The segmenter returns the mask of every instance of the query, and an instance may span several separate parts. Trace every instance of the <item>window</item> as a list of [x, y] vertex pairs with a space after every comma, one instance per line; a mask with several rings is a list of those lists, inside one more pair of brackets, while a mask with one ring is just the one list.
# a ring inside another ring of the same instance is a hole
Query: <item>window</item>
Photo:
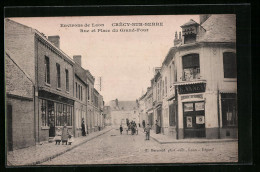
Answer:
[[224, 54], [223, 52], [223, 57], [224, 73], [224, 78], [236, 78], [237, 76], [236, 61], [236, 54], [231, 52], [225, 52]]
[[190, 34], [185, 36], [184, 37], [184, 44], [188, 44], [191, 43], [196, 42], [196, 34]]
[[80, 85], [78, 83], [78, 98], [81, 99], [80, 96], [81, 92], [80, 87]]
[[236, 94], [231, 94], [223, 93], [222, 95], [221, 93], [221, 98], [222, 116], [222, 121], [223, 127], [237, 126], [237, 109], [236, 98]]
[[164, 81], [162, 81], [162, 96], [164, 96]]
[[165, 96], [167, 96], [167, 77], [165, 77]]
[[56, 64], [57, 78], [57, 88], [60, 88], [61, 87], [61, 83], [60, 72], [60, 66], [57, 62]]
[[183, 75], [182, 80], [185, 81], [190, 81], [195, 79], [199, 79], [200, 77], [200, 67], [199, 58], [199, 54], [189, 54], [182, 57], [183, 72]]
[[49, 84], [50, 84], [50, 68], [49, 59], [46, 55], [45, 58], [45, 82]]
[[39, 99], [39, 108], [40, 106], [39, 111], [40, 111], [39, 114], [41, 114], [41, 118], [42, 124], [40, 125], [44, 126], [48, 126], [48, 122], [47, 107], [47, 101], [42, 99]]
[[66, 68], [65, 70], [66, 78], [66, 91], [69, 92], [69, 72]]
[[76, 98], [78, 98], [78, 86], [77, 81], [75, 86], [76, 88]]
[[89, 100], [90, 99], [89, 92], [89, 85], [87, 85], [87, 99]]
[[172, 84], [172, 65], [169, 66], [170, 74], [170, 87]]

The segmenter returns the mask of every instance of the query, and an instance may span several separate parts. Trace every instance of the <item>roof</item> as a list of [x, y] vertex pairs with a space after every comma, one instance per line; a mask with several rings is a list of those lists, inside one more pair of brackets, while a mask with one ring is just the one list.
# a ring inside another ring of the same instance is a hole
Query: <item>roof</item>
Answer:
[[202, 25], [202, 27], [207, 31], [201, 35], [198, 40], [198, 42], [236, 42], [236, 16], [233, 14], [225, 14], [221, 15], [211, 15]]
[[118, 101], [118, 106], [116, 106], [116, 104], [111, 101], [110, 104], [111, 109], [114, 110], [122, 110], [127, 111], [136, 110], [138, 109], [138, 105], [136, 101]]
[[[81, 67], [79, 64], [75, 63], [74, 65], [75, 69], [75, 73], [82, 81], [83, 83], [87, 85], [89, 83], [87, 82], [89, 78], [88, 77], [90, 73], [89, 71]], [[93, 81], [92, 85], [93, 83], [94, 85], [94, 78], [91, 74], [92, 78], [90, 79], [92, 83], [92, 81]]]
[[5, 55], [6, 53], [7, 57], [9, 57], [13, 62], [21, 71], [21, 72], [25, 73], [24, 74], [32, 83], [33, 85], [33, 82], [30, 76], [20, 67], [12, 57], [13, 55], [6, 47], [5, 51]]
[[176, 51], [176, 47], [172, 47], [172, 49], [171, 47], [168, 53], [163, 62], [163, 64], [168, 65], [171, 60], [172, 60], [174, 56]]
[[69, 62], [73, 64], [74, 64], [74, 62], [72, 58], [70, 57], [59, 48], [57, 47], [47, 38], [46, 37], [43, 33], [39, 32], [38, 30], [28, 26], [22, 24], [18, 22], [14, 21], [10, 19], [5, 19], [6, 22], [13, 23], [17, 25], [21, 26], [28, 29], [32, 29], [30, 30], [37, 35], [37, 36], [41, 38], [41, 40], [44, 40], [44, 42], [50, 45], [61, 55]]
[[186, 23], [179, 27], [185, 27], [193, 25], [200, 25], [192, 19], [190, 19], [190, 21]]

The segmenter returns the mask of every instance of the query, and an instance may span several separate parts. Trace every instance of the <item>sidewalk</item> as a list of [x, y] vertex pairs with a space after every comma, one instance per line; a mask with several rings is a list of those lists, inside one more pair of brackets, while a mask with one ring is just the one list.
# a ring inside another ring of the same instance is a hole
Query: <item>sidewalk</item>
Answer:
[[66, 152], [71, 150], [95, 138], [108, 132], [114, 128], [108, 126], [107, 127], [100, 131], [95, 132], [91, 133], [85, 137], [80, 137], [74, 138], [74, 142], [70, 145], [55, 145], [55, 142], [42, 144], [43, 145], [38, 145], [27, 148], [15, 150], [7, 153], [7, 166], [27, 166], [36, 165], [44, 162], [54, 158], [65, 153]]
[[239, 140], [237, 139], [196, 139], [198, 138], [190, 139], [184, 139], [178, 140], [173, 138], [173, 137], [161, 134], [155, 134], [155, 131], [153, 130], [151, 130], [150, 135], [150, 137], [154, 139], [156, 141], [161, 144], [176, 143], [204, 143], [221, 142], [236, 142]]

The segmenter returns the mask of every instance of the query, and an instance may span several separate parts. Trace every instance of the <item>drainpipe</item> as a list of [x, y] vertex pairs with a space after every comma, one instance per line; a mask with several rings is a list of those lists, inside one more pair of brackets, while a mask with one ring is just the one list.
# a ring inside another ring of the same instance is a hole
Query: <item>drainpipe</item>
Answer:
[[175, 101], [177, 101], [177, 102], [174, 103], [177, 103], [177, 106], [174, 107], [176, 107], [175, 112], [177, 112], [176, 115], [176, 138], [178, 141], [179, 137], [179, 127], [178, 123], [180, 123], [178, 121], [179, 117], [178, 119], [179, 114], [178, 111], [178, 93], [177, 89], [178, 85], [175, 89]]
[[217, 105], [218, 119], [218, 139], [220, 139], [220, 113], [219, 106], [220, 108], [219, 103], [219, 89], [217, 89]]

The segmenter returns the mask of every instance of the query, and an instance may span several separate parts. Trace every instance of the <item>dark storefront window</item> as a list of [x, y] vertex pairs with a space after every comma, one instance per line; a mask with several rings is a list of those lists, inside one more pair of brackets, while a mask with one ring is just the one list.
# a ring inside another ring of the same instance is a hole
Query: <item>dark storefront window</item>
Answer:
[[[73, 107], [73, 106], [55, 102], [51, 101], [48, 101], [43, 99], [39, 99], [39, 103], [40, 109], [39, 108], [40, 113], [39, 113], [41, 116], [42, 126], [50, 126], [50, 122], [53, 122], [53, 126], [55, 122], [55, 126], [63, 126], [65, 121], [67, 124], [67, 126], [72, 126]], [[52, 116], [53, 119], [49, 119], [48, 114]]]
[[224, 73], [224, 78], [235, 78], [237, 77], [236, 64], [236, 54], [231, 52], [225, 52], [224, 54], [223, 52], [223, 57]]
[[196, 79], [199, 79], [200, 77], [200, 67], [199, 58], [199, 54], [189, 54], [182, 57], [183, 72], [183, 75], [182, 80], [184, 81], [188, 81]]
[[47, 101], [45, 100], [39, 99], [39, 107], [40, 105], [39, 112], [40, 110], [39, 115], [40, 113], [41, 117], [42, 126], [48, 126], [48, 122], [47, 107]]
[[223, 127], [226, 127], [237, 126], [237, 109], [236, 98], [236, 94], [228, 94], [222, 93], [224, 94], [221, 94], [222, 117], [222, 121]]

